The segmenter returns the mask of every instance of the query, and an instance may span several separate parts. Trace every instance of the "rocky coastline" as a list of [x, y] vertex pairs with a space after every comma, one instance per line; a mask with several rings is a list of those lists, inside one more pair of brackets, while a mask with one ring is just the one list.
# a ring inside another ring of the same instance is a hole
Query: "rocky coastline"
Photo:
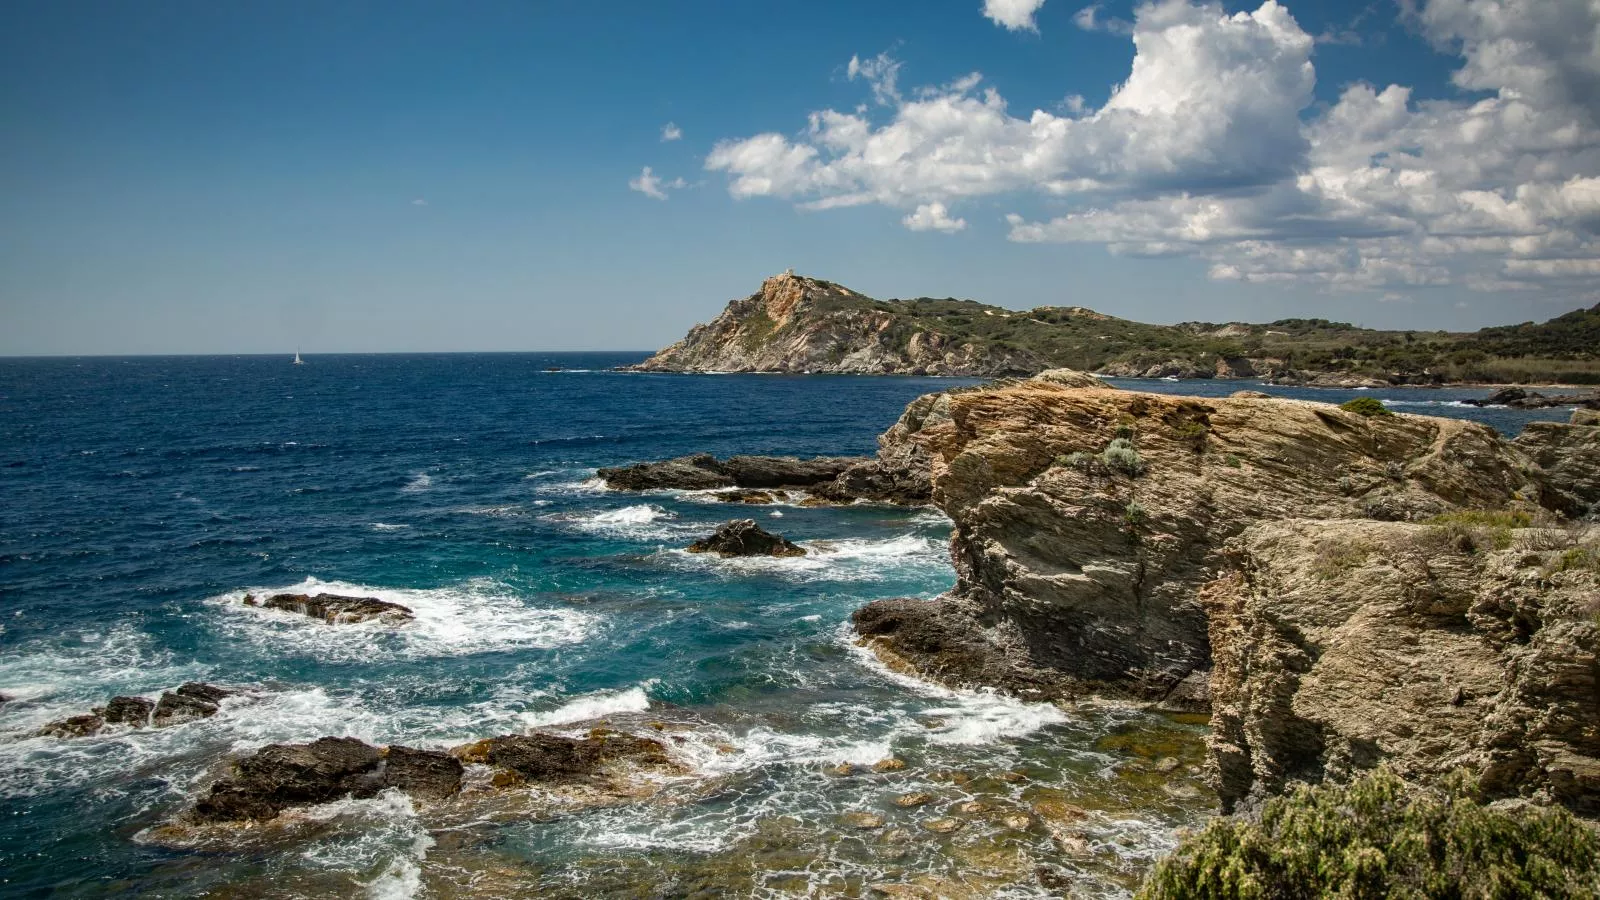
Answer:
[[934, 504], [956, 524], [950, 547], [958, 585], [940, 598], [881, 600], [855, 612], [858, 640], [892, 669], [959, 688], [994, 688], [1034, 701], [1117, 700], [1212, 716], [1209, 773], [1226, 809], [1252, 808], [1295, 783], [1346, 780], [1382, 764], [1421, 782], [1468, 770], [1487, 796], [1559, 804], [1585, 816], [1600, 815], [1600, 731], [1595, 718], [1600, 617], [1600, 418], [1581, 408], [1568, 423], [1534, 423], [1515, 441], [1468, 421], [1410, 415], [1367, 416], [1330, 405], [1245, 393], [1219, 400], [1116, 390], [1085, 374], [1057, 372], [919, 397], [882, 437], [877, 458], [852, 464], [809, 490], [851, 500], [879, 499], [849, 486], [888, 476], [919, 486], [895, 499]]

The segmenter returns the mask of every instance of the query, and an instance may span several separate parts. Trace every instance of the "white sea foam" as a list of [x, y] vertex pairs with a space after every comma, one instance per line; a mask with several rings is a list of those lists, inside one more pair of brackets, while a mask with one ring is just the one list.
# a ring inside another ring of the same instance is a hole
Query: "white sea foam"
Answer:
[[406, 485], [401, 488], [401, 491], [405, 493], [414, 493], [426, 491], [431, 488], [433, 484], [433, 480], [431, 476], [425, 472], [413, 473], [413, 475]]
[[[206, 603], [220, 612], [215, 625], [230, 637], [278, 652], [291, 651], [322, 658], [355, 661], [381, 657], [424, 657], [457, 656], [522, 648], [543, 649], [585, 641], [601, 624], [597, 615], [571, 610], [528, 606], [505, 585], [486, 579], [475, 579], [462, 584], [432, 589], [397, 589], [309, 578], [299, 584], [283, 587], [257, 587], [212, 597]], [[415, 620], [397, 626], [378, 622], [332, 625], [295, 613], [243, 605], [244, 594], [267, 595], [284, 592], [372, 597], [404, 605], [414, 612]]]
[[586, 533], [629, 540], [670, 540], [686, 534], [686, 526], [675, 524], [676, 514], [662, 507], [651, 504], [638, 504], [617, 509], [581, 514], [553, 514], [544, 518]]
[[851, 539], [804, 541], [798, 542], [808, 553], [800, 557], [782, 557], [760, 556], [723, 558], [714, 554], [691, 554], [683, 550], [664, 550], [661, 556], [677, 565], [714, 569], [734, 574], [769, 574], [801, 580], [879, 581], [894, 575], [928, 571], [948, 567], [948, 551], [943, 542], [912, 534], [886, 539]]
[[376, 523], [371, 523], [371, 527], [375, 530], [380, 531], [393, 531], [406, 529], [412, 527], [407, 524], [395, 524], [378, 522]]
[[600, 719], [609, 715], [643, 712], [649, 708], [650, 702], [647, 692], [656, 682], [652, 680], [634, 687], [618, 691], [601, 691], [578, 697], [553, 710], [524, 713], [521, 718], [531, 727], [545, 727]]
[[901, 673], [888, 667], [868, 648], [859, 645], [849, 624], [843, 623], [836, 634], [839, 640], [859, 663], [889, 680], [941, 703], [923, 709], [922, 713], [943, 723], [927, 731], [927, 739], [932, 743], [958, 745], [984, 744], [1004, 739], [1022, 737], [1048, 725], [1065, 723], [1069, 720], [1067, 714], [1052, 703], [1023, 701], [991, 690], [956, 690]]

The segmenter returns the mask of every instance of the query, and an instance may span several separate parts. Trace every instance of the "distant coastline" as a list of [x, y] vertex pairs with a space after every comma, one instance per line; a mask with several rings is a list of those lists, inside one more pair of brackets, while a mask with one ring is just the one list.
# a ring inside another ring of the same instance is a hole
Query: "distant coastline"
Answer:
[[1284, 385], [1337, 388], [1458, 385], [1490, 388], [1513, 385], [1600, 386], [1600, 304], [1543, 322], [1486, 328], [1471, 332], [1373, 330], [1324, 319], [1287, 319], [1265, 324], [1192, 322], [1169, 326], [1133, 322], [1075, 306], [1014, 311], [969, 300], [946, 299], [878, 300], [825, 280], [787, 273], [767, 279], [755, 294], [734, 300], [711, 322], [694, 326], [684, 338], [629, 369], [651, 372], [904, 375], [974, 377], [1030, 376], [1051, 368], [1070, 368], [1104, 376], [1265, 382]]

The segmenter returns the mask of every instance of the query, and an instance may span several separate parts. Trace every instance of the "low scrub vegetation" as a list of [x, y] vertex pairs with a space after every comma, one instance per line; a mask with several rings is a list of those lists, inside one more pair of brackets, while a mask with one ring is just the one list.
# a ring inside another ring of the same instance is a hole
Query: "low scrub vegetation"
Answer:
[[1458, 774], [1439, 788], [1415, 788], [1387, 770], [1378, 770], [1347, 786], [1302, 787], [1290, 796], [1268, 800], [1258, 821], [1218, 818], [1157, 865], [1138, 894], [1139, 900], [1261, 900], [1309, 897], [1374, 898], [1594, 898], [1600, 895], [1600, 837], [1561, 808], [1499, 811], [1483, 806], [1466, 776]]
[[1382, 416], [1394, 416], [1393, 412], [1386, 407], [1383, 403], [1375, 398], [1367, 397], [1359, 397], [1340, 404], [1339, 408], [1343, 410], [1367, 417]]
[[1512, 544], [1514, 529], [1527, 528], [1532, 524], [1532, 518], [1527, 512], [1495, 510], [1459, 510], [1430, 518], [1425, 524], [1429, 525], [1444, 544], [1468, 553], [1490, 550], [1504, 550]]

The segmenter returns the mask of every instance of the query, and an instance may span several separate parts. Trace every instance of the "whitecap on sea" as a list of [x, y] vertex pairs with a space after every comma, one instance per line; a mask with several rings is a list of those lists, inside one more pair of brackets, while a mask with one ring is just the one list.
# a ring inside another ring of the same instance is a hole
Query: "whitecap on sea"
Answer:
[[[205, 602], [219, 613], [213, 624], [229, 638], [273, 654], [289, 652], [326, 659], [357, 661], [382, 656], [407, 658], [467, 655], [523, 648], [544, 649], [586, 641], [601, 624], [598, 615], [567, 609], [530, 607], [502, 583], [480, 578], [461, 584], [431, 589], [399, 589], [309, 578], [296, 585], [238, 590], [211, 598]], [[332, 626], [300, 614], [243, 605], [245, 594], [270, 595], [279, 593], [315, 594], [322, 593], [375, 598], [403, 605], [413, 610], [415, 620], [400, 625], [369, 622]]]

